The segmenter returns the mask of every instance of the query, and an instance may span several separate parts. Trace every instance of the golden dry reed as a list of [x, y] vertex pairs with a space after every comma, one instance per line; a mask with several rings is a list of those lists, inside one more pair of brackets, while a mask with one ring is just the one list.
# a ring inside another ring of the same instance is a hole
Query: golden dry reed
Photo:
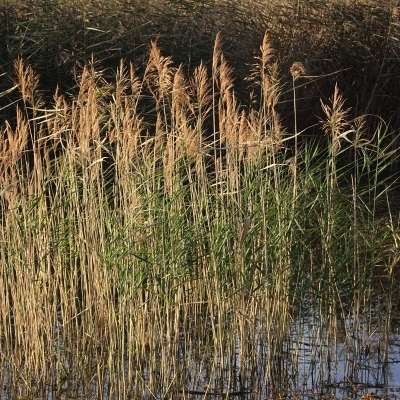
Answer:
[[[38, 87], [40, 78], [19, 58], [15, 63], [14, 83], [20, 94], [14, 119], [0, 129], [0, 198], [1, 212], [0, 249], [0, 313], [2, 368], [7, 374], [7, 384], [24, 399], [49, 395], [50, 388], [53, 397], [78, 396], [105, 398], [161, 398], [190, 385], [193, 389], [206, 383], [232, 390], [239, 386], [253, 392], [288, 386], [287, 375], [299, 373], [298, 346], [287, 356], [293, 333], [299, 330], [297, 317], [306, 309], [305, 300], [315, 298], [320, 327], [312, 337], [316, 348], [324, 349], [326, 337], [336, 343], [337, 337], [324, 336], [350, 308], [333, 315], [343, 300], [340, 293], [357, 288], [358, 296], [347, 298], [347, 307], [368, 305], [371, 288], [360, 261], [363, 254], [375, 257], [371, 236], [376, 230], [355, 231], [360, 206], [356, 183], [350, 191], [354, 211], [346, 220], [347, 199], [340, 200], [336, 162], [344, 139], [352, 146], [342, 99], [335, 88], [332, 106], [322, 105], [327, 117], [322, 127], [330, 141], [329, 158], [313, 169], [310, 154], [296, 139], [296, 158], [291, 158], [288, 143], [294, 137], [283, 129], [277, 107], [281, 90], [276, 60], [266, 35], [248, 81], [255, 104], [249, 109], [239, 104], [235, 95], [233, 73], [222, 53], [222, 42], [219, 34], [215, 41], [211, 77], [205, 64], [200, 64], [189, 78], [152, 42], [146, 68], [139, 78], [133, 65], [120, 64], [114, 82], [109, 82], [93, 65], [86, 65], [76, 77], [79, 92], [72, 98], [55, 92], [52, 105], [44, 104]], [[305, 72], [301, 67], [291, 70], [294, 85]], [[348, 258], [338, 239], [352, 240]], [[372, 331], [360, 331], [359, 335], [368, 338]], [[374, 147], [375, 156], [383, 158], [380, 150]], [[321, 316], [330, 315], [328, 323]]]

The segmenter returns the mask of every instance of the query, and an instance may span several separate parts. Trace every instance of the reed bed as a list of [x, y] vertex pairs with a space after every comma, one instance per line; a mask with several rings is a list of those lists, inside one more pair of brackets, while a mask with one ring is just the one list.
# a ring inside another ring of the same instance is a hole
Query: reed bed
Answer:
[[[88, 62], [76, 76], [76, 97], [55, 92], [51, 105], [44, 101], [38, 74], [20, 58], [13, 63], [14, 97], [18, 91], [15, 118], [1, 126], [0, 158], [1, 216], [0, 318], [3, 380], [11, 392], [34, 397], [173, 398], [175, 393], [190, 399], [190, 390], [211, 391], [220, 386], [226, 391], [251, 392], [253, 398], [299, 390], [299, 382], [314, 374], [317, 388], [331, 376], [329, 367], [342, 348], [352, 354], [344, 377], [355, 380], [353, 368], [365, 355], [365, 347], [379, 343], [383, 353], [390, 333], [391, 308], [387, 306], [395, 287], [399, 236], [396, 214], [384, 221], [377, 214], [380, 203], [388, 204], [394, 180], [388, 172], [393, 161], [392, 131], [382, 122], [371, 136], [364, 135], [363, 115], [351, 119], [338, 87], [332, 87], [330, 99], [320, 105], [324, 117], [315, 129], [325, 140], [302, 140], [302, 132], [285, 130], [278, 110], [283, 89], [278, 64], [267, 34], [264, 38], [246, 83], [252, 90], [249, 108], [239, 102], [235, 90], [234, 71], [223, 56], [221, 36], [216, 37], [210, 69], [200, 62], [190, 75], [162, 54], [156, 42], [150, 44], [147, 64], [139, 77], [134, 65], [121, 62], [114, 78]], [[313, 350], [311, 358], [302, 356], [305, 337]], [[293, 93], [305, 76], [293, 73]], [[317, 374], [307, 369], [311, 361], [321, 364]], [[294, 108], [302, 101], [295, 97]]]
[[[248, 99], [246, 85], [241, 84], [243, 78], [249, 74], [249, 68], [262, 40], [264, 32], [268, 32], [282, 70], [288, 71], [293, 62], [301, 61], [316, 79], [299, 88], [299, 94], [303, 99], [297, 107], [299, 129], [303, 130], [315, 124], [320, 98], [327, 102], [336, 81], [340, 83], [342, 93], [352, 107], [352, 116], [372, 114], [380, 116], [395, 129], [399, 126], [397, 95], [400, 89], [397, 77], [400, 73], [398, 50], [399, 24], [399, 3], [394, 0], [336, 0], [328, 2], [317, 0], [283, 0], [276, 1], [244, 0], [165, 0], [153, 1], [119, 0], [111, 3], [105, 0], [75, 0], [71, 2], [47, 0], [5, 0], [0, 5], [0, 73], [12, 73], [14, 59], [21, 55], [42, 77], [47, 95], [51, 96], [57, 84], [62, 92], [71, 92], [74, 81], [70, 72], [83, 67], [94, 55], [103, 73], [113, 75], [121, 57], [141, 67], [146, 64], [148, 43], [158, 37], [158, 43], [164, 54], [172, 55], [176, 67], [184, 62], [184, 73], [191, 75], [200, 62], [211, 63], [212, 47], [217, 33], [221, 32], [225, 41], [224, 52], [237, 77], [236, 94], [243, 102]], [[280, 109], [285, 126], [293, 130], [293, 116], [291, 104], [290, 75], [281, 81], [284, 87]], [[8, 87], [7, 82], [0, 81], [0, 92]], [[375, 123], [373, 118], [368, 125]], [[8, 104], [9, 99], [1, 105]]]

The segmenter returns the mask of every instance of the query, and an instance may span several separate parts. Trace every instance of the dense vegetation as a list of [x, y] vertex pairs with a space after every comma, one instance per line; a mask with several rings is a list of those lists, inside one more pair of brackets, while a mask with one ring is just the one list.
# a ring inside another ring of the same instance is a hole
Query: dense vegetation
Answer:
[[[21, 2], [8, 0], [0, 6], [1, 83], [0, 172], [0, 316], [2, 364], [1, 373], [8, 390], [29, 396], [123, 398], [168, 398], [186, 386], [200, 393], [218, 385], [262, 399], [271, 391], [283, 395], [305, 389], [298, 383], [311, 377], [320, 391], [344, 351], [353, 378], [369, 350], [372, 362], [385, 362], [391, 325], [396, 308], [400, 241], [396, 199], [398, 162], [399, 92], [399, 6], [389, 1], [276, 2], [249, 1], [69, 1], [33, 0]], [[313, 349], [304, 356], [304, 341]]]

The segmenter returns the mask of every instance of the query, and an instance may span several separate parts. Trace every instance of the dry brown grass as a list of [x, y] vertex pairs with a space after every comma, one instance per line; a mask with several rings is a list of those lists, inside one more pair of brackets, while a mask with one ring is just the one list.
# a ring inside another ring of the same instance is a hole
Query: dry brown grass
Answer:
[[[352, 240], [343, 224], [347, 217], [333, 197], [341, 176], [334, 168], [339, 149], [332, 147], [325, 171], [307, 164], [304, 148], [293, 161], [286, 145], [291, 136], [284, 129], [277, 109], [281, 91], [278, 69], [268, 37], [264, 38], [249, 80], [258, 99], [251, 109], [241, 106], [235, 91], [234, 72], [223, 55], [220, 36], [215, 41], [211, 76], [202, 63], [188, 76], [152, 41], [147, 64], [140, 79], [133, 65], [121, 62], [113, 82], [90, 63], [77, 76], [77, 95], [70, 98], [56, 91], [51, 106], [44, 105], [37, 74], [19, 58], [14, 65], [14, 79], [20, 93], [14, 124], [8, 123], [0, 130], [0, 180], [1, 194], [0, 269], [2, 346], [10, 383], [29, 395], [52, 388], [54, 397], [86, 395], [115, 398], [171, 396], [171, 392], [189, 382], [194, 387], [207, 383], [213, 387], [221, 382], [229, 388], [275, 382], [275, 386], [283, 385], [293, 363], [284, 357], [290, 344], [296, 309], [313, 289], [301, 289], [311, 274], [321, 289], [336, 281], [325, 302], [331, 308], [341, 300], [338, 279], [347, 287], [348, 271], [342, 272], [348, 252], [336, 261], [342, 237]], [[332, 107], [324, 106], [327, 115], [325, 128], [331, 132], [333, 147], [343, 133], [335, 122], [344, 112], [336, 90]], [[373, 228], [351, 253], [351, 260], [359, 265], [363, 250], [386, 263], [385, 255], [374, 254]], [[326, 194], [310, 200], [302, 183], [308, 179], [320, 180], [314, 185]], [[313, 265], [319, 256], [329, 273], [321, 277]], [[365, 278], [369, 264], [356, 276], [370, 290], [370, 282]], [[249, 371], [264, 375], [254, 383], [248, 382]], [[303, 246], [308, 225], [314, 244]], [[355, 186], [349, 196], [362, 211]], [[313, 219], [314, 211], [321, 220], [317, 232]], [[379, 161], [387, 153], [373, 149]], [[370, 333], [360, 332], [361, 341]], [[324, 242], [315, 247], [316, 237]], [[315, 336], [317, 346], [324, 340]]]

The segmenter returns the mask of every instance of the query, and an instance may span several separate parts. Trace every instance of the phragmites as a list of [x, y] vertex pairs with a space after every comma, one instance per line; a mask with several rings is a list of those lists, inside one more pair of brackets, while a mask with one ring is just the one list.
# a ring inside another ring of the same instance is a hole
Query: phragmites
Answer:
[[[0, 398], [94, 397], [123, 398], [174, 397], [183, 387], [207, 395], [196, 389], [206, 384], [208, 390], [223, 383], [224, 398], [235, 393], [238, 364], [243, 378], [264, 395], [270, 392], [266, 382], [288, 380], [287, 390], [297, 390], [303, 377], [291, 379], [293, 369], [300, 370], [301, 357], [277, 368], [277, 357], [287, 345], [296, 352], [304, 338], [320, 356], [320, 366], [329, 365], [338, 345], [351, 351], [352, 343], [338, 342], [336, 325], [352, 312], [356, 319], [362, 304], [372, 304], [369, 277], [371, 266], [386, 265], [380, 272], [389, 288], [396, 288], [395, 271], [400, 255], [389, 250], [400, 248], [396, 223], [379, 228], [372, 211], [379, 205], [364, 203], [376, 193], [377, 176], [390, 167], [396, 143], [378, 129], [376, 136], [364, 135], [364, 115], [354, 121], [337, 86], [330, 100], [321, 102], [322, 123], [311, 128], [316, 140], [309, 140], [297, 126], [297, 90], [303, 103], [309, 93], [298, 77], [310, 79], [306, 60], [292, 64], [292, 91], [281, 80], [278, 60], [266, 35], [249, 73], [249, 100], [243, 103], [238, 93], [245, 89], [223, 55], [220, 35], [216, 38], [211, 68], [204, 62], [186, 76], [186, 64], [175, 67], [172, 58], [164, 56], [155, 42], [150, 45], [148, 63], [142, 68], [121, 61], [115, 76], [100, 71], [92, 61], [76, 73], [74, 90], [63, 95], [56, 90], [51, 103], [42, 99], [39, 76], [19, 58], [14, 62], [14, 92], [5, 106], [16, 108], [14, 118], [0, 126], [0, 374], [6, 388], [0, 390]], [[334, 318], [326, 318], [327, 308], [318, 304], [340, 304], [339, 295], [349, 282], [359, 282], [357, 289], [362, 295]], [[315, 297], [315, 290], [324, 291], [309, 308], [317, 311], [313, 332], [302, 321], [310, 309], [296, 306]], [[283, 128], [279, 112], [285, 111], [284, 119], [294, 128]], [[266, 350], [259, 350], [259, 342], [272, 343]], [[286, 113], [292, 95], [294, 112]], [[330, 334], [321, 342], [319, 331]], [[263, 372], [254, 375], [261, 364]]]
[[307, 75], [307, 70], [303, 63], [295, 61], [290, 68], [290, 72], [292, 76], [294, 81], [298, 79], [301, 76]]

